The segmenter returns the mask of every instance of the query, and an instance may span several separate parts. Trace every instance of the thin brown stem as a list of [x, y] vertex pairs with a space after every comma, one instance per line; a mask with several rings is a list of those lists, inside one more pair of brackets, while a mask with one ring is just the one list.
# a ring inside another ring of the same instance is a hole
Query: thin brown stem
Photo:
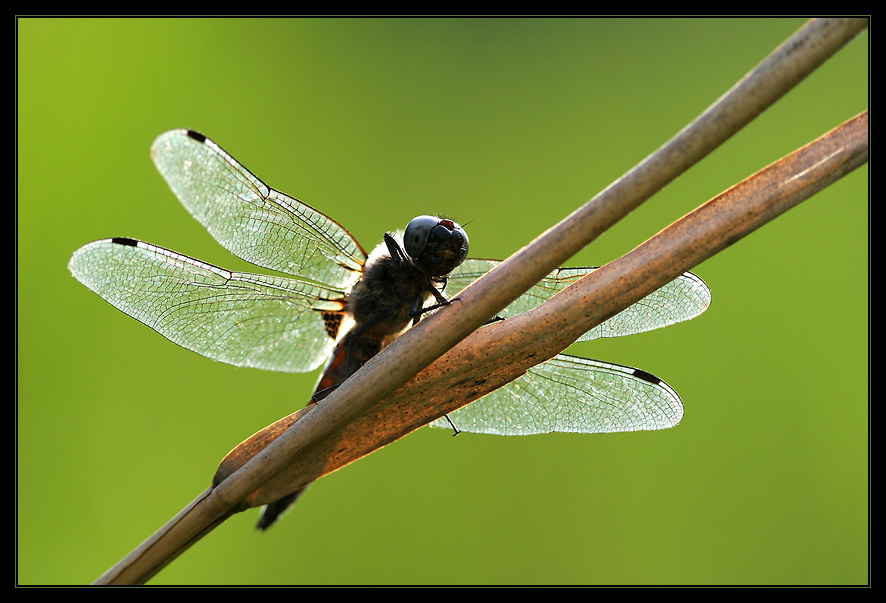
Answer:
[[[568, 328], [590, 328], [646, 294], [638, 294], [662, 278], [661, 285], [780, 213], [783, 202], [747, 200], [764, 192], [789, 193], [787, 205], [798, 202], [867, 158], [866, 114], [852, 121], [851, 159], [843, 162], [844, 152], [834, 151], [798, 171], [768, 171], [766, 180], [754, 175], [755, 186], [738, 185], [667, 230], [619, 260], [594, 273], [594, 278], [566, 291], [531, 313], [484, 328], [458, 344], [515, 298], [724, 141], [789, 90], [866, 26], [866, 20], [823, 19], [811, 21], [679, 134], [619, 180], [463, 292], [452, 307], [428, 317], [377, 356], [310, 412], [293, 413], [245, 442], [226, 458], [218, 485], [205, 491], [188, 507], [96, 582], [104, 584], [143, 583], [231, 513], [275, 499], [392, 441], [483, 394], [495, 383], [514, 379], [531, 364], [525, 350], [530, 341], [541, 345], [534, 363], [558, 352]], [[627, 278], [635, 279], [640, 288], [626, 294], [611, 284]], [[480, 369], [490, 378], [481, 388], [469, 375]], [[819, 168], [841, 166], [820, 177]], [[822, 138], [832, 142], [838, 135], [830, 133]], [[664, 232], [677, 239], [662, 242]], [[588, 312], [588, 304], [596, 308], [592, 317]]]

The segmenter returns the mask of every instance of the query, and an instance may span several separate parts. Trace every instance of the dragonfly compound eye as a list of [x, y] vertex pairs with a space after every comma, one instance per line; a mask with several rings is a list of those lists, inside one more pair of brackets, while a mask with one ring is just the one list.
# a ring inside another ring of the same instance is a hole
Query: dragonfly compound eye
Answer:
[[433, 216], [423, 215], [412, 219], [407, 226], [403, 237], [405, 250], [410, 257], [414, 259], [419, 258], [425, 251], [431, 231], [440, 223], [441, 219]]
[[464, 230], [456, 223], [448, 219], [429, 216], [419, 216], [410, 222], [404, 235], [404, 248], [419, 269], [429, 275], [440, 276], [447, 274], [464, 261], [468, 252], [468, 238]]

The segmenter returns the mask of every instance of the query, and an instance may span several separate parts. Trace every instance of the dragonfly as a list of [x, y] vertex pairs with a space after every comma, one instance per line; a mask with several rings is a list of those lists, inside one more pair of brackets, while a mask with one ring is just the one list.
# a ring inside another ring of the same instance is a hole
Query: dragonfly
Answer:
[[[308, 404], [316, 403], [428, 312], [442, 308], [465, 287], [501, 262], [467, 258], [470, 243], [464, 229], [452, 220], [427, 214], [411, 219], [403, 233], [388, 233], [370, 255], [343, 226], [318, 210], [268, 186], [209, 138], [193, 130], [177, 129], [160, 134], [150, 149], [157, 169], [184, 206], [222, 246], [243, 260], [277, 274], [263, 274], [231, 271], [144, 241], [122, 237], [98, 240], [75, 250], [68, 267], [76, 279], [114, 306], [179, 345], [211, 359], [237, 366], [288, 372], [309, 372], [327, 363]], [[561, 353], [508, 384], [430, 424], [460, 432], [517, 435], [557, 432], [597, 433], [663, 429], [675, 426], [683, 417], [683, 404], [677, 392], [657, 376], [635, 368]], [[687, 272], [581, 336], [578, 342], [645, 332], [694, 318], [709, 306], [712, 293], [700, 277]], [[530, 310], [597, 268], [556, 269], [494, 318], [505, 319]], [[301, 489], [263, 508], [257, 527], [266, 530], [297, 500]]]

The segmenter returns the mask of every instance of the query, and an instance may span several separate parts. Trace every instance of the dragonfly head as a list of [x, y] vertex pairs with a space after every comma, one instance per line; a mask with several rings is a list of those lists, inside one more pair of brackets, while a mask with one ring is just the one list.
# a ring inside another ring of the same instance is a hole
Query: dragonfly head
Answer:
[[458, 224], [448, 219], [425, 215], [417, 217], [410, 221], [405, 231], [403, 239], [405, 250], [417, 267], [430, 276], [443, 276], [449, 273], [464, 261], [467, 256], [469, 245], [467, 234]]

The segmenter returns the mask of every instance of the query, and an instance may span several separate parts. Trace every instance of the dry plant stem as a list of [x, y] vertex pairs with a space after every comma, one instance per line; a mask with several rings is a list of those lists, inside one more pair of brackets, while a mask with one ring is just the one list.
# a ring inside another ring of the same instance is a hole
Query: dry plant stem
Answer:
[[[461, 360], [443, 375], [462, 381], [459, 393], [446, 392], [447, 402], [428, 411], [416, 411], [397, 396], [363, 414], [544, 276], [750, 121], [865, 27], [866, 20], [823, 19], [810, 22], [676, 137], [596, 197], [462, 293], [454, 311], [441, 311], [427, 318], [365, 366], [315, 408], [296, 421], [294, 415], [286, 418], [288, 430], [269, 427], [278, 436], [267, 448], [251, 447], [230, 465], [228, 477], [202, 495], [141, 546], [98, 579], [97, 583], [143, 583], [231, 513], [270, 500], [276, 493], [291, 490], [398, 438], [446, 411], [466, 403], [465, 387], [473, 394], [483, 390], [474, 380], [466, 380], [465, 363], [480, 359], [511, 358], [515, 352], [504, 351], [500, 328], [527, 330], [526, 318], [513, 319], [481, 330], [475, 335], [487, 348], [460, 347], [452, 352]], [[416, 391], [430, 391], [426, 377], [419, 376], [410, 384], [414, 403]], [[576, 316], [587, 323], [584, 306], [560, 318], [571, 325]], [[512, 378], [524, 371], [516, 366], [500, 369], [503, 376]], [[689, 266], [671, 265], [671, 271], [681, 272]], [[619, 310], [608, 310], [598, 323]], [[735, 240], [735, 234], [726, 236], [727, 243]], [[542, 323], [543, 330], [552, 328], [551, 323]]]
[[[458, 312], [440, 312], [430, 316], [373, 359], [285, 434], [252, 460], [249, 479], [227, 480], [214, 490], [214, 495], [231, 504], [239, 504], [265, 483], [267, 474], [275, 474], [286, 467], [298, 452], [313, 445], [356, 418], [494, 315], [553, 269], [557, 267], [651, 195], [717, 146], [781, 96], [863, 28], [867, 21], [835, 20], [814, 20], [804, 27], [695, 121], [659, 150], [592, 200], [465, 290], [456, 304]], [[286, 451], [270, 449], [281, 447], [286, 439]]]
[[763, 225], [867, 161], [867, 113], [864, 113], [787, 157], [776, 162], [697, 209], [624, 256], [599, 269], [529, 313], [479, 329], [361, 417], [315, 447], [300, 454], [293, 464], [247, 499], [253, 507], [276, 499], [295, 484], [306, 484], [373, 451], [513, 380], [532, 366], [559, 353], [583, 333]]
[[[775, 163], [692, 212], [628, 254], [601, 268], [533, 311], [515, 318], [480, 329], [361, 417], [301, 455], [290, 466], [246, 499], [251, 507], [274, 499], [294, 485], [303, 485], [341, 467], [514, 379], [529, 367], [565, 348], [577, 335], [639, 299], [677, 275], [717, 253], [867, 161], [867, 111], [791, 155]], [[212, 504], [210, 488], [151, 538], [99, 579], [98, 583], [132, 584], [146, 581], [187, 547], [236, 510], [234, 506]], [[309, 412], [304, 408], [264, 430], [276, 437]], [[181, 543], [175, 550], [170, 543]], [[243, 453], [250, 457], [256, 450]]]

